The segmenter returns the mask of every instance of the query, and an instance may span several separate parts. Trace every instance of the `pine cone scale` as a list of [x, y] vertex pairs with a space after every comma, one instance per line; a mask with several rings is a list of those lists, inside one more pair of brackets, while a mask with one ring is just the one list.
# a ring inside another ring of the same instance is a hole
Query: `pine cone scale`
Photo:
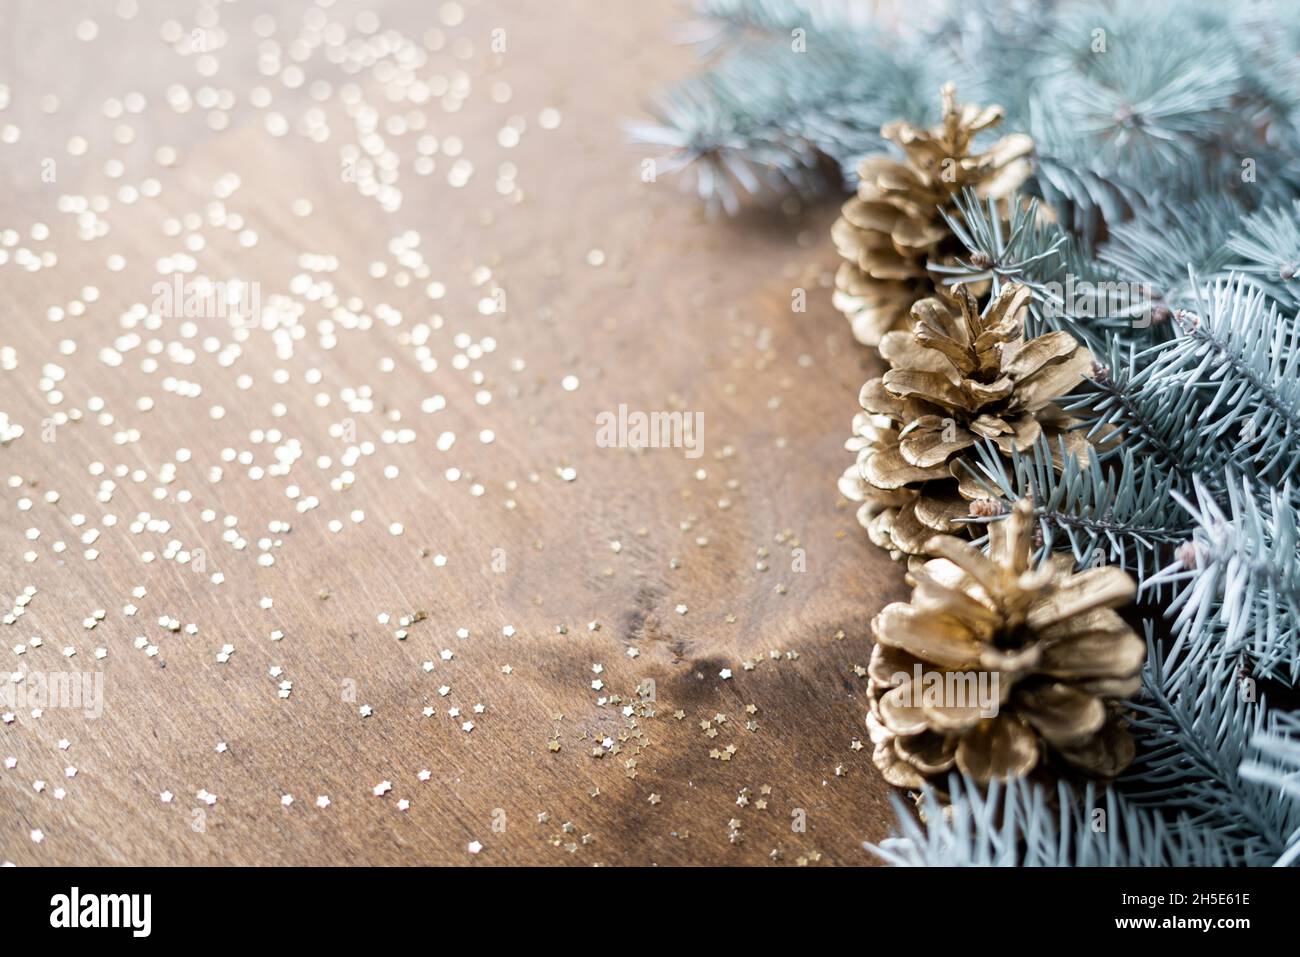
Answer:
[[1026, 624], [1031, 628], [1038, 630], [1099, 608], [1111, 608], [1130, 603], [1136, 594], [1136, 586], [1126, 573], [1115, 567], [1103, 567], [1082, 572], [1072, 577], [1030, 607]]
[[992, 780], [1022, 777], [1030, 773], [1038, 764], [1039, 756], [1035, 735], [1025, 726], [1003, 715], [977, 724], [970, 732], [962, 736], [956, 750], [956, 765], [962, 772], [978, 781], [986, 783]]
[[904, 603], [891, 603], [873, 621], [873, 635], [878, 643], [903, 651], [925, 662], [951, 669], [969, 669], [979, 664], [980, 646], [968, 628], [960, 619], [942, 612], [926, 612]]

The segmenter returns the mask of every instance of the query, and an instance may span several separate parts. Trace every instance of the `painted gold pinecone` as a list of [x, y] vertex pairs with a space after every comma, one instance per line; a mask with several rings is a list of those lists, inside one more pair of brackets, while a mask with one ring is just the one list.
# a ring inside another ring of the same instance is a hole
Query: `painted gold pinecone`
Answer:
[[[1054, 555], [1037, 568], [1031, 568], [1033, 508], [1021, 500], [1005, 519], [991, 523], [989, 555], [962, 539], [937, 535], [926, 544], [934, 558], [908, 574], [914, 589], [910, 602], [888, 604], [872, 622], [874, 646], [869, 667], [869, 725], [874, 761], [887, 780], [899, 787], [919, 787], [924, 779], [956, 769], [979, 782], [1024, 776], [1054, 756], [1091, 775], [1111, 778], [1130, 764], [1135, 748], [1119, 709], [1119, 701], [1137, 692], [1146, 645], [1113, 609], [1132, 600], [1136, 586], [1118, 567], [1099, 567], [1073, 574], [1070, 556]], [[917, 675], [962, 676], [982, 672], [996, 707], [922, 693], [935, 679]]]
[[952, 83], [942, 88], [943, 117], [940, 125], [926, 130], [898, 120], [882, 127], [882, 135], [902, 149], [902, 160], [884, 152], [866, 157], [859, 166], [859, 188], [831, 229], [833, 240], [844, 261], [837, 274], [834, 303], [850, 320], [856, 339], [874, 347], [885, 332], [905, 321], [911, 304], [929, 288], [926, 267], [929, 260], [941, 261], [960, 250], [940, 212], [953, 210], [953, 198], [970, 186], [982, 198], [1003, 199], [1020, 186], [1029, 175], [1033, 141], [1024, 134], [1009, 134], [978, 153], [972, 144], [977, 134], [998, 124], [1003, 116], [1002, 108], [957, 104]]
[[1031, 295], [1027, 287], [1008, 283], [982, 314], [975, 297], [960, 283], [951, 289], [951, 299], [928, 298], [913, 305], [914, 330], [886, 332], [878, 348], [891, 369], [864, 385], [859, 396], [863, 411], [854, 418], [854, 435], [846, 445], [858, 458], [839, 480], [840, 494], [861, 504], [857, 515], [873, 542], [898, 557], [922, 554], [925, 541], [935, 533], [960, 533], [971, 502], [989, 495], [977, 479], [975, 445], [989, 439], [1005, 454], [1028, 448], [1045, 434], [1059, 466], [1061, 448], [1085, 462], [1092, 449], [1076, 422], [1053, 402], [1073, 389], [1093, 368], [1091, 351], [1061, 330], [1026, 341], [1023, 318]]

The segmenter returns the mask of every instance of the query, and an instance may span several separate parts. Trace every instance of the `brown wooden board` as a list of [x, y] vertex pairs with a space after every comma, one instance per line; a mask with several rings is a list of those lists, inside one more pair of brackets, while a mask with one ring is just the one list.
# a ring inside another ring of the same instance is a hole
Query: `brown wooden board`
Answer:
[[[19, 708], [1, 728], [0, 856], [17, 864], [864, 864], [894, 818], [863, 726], [869, 620], [884, 602], [904, 596], [901, 570], [869, 545], [835, 486], [859, 386], [875, 367], [830, 304], [832, 205], [809, 212], [755, 212], [711, 222], [671, 175], [643, 182], [645, 152], [626, 145], [621, 121], [643, 115], [646, 93], [695, 69], [694, 53], [671, 43], [674, 5], [588, 2], [374, 3], [363, 5], [146, 3], [126, 19], [109, 3], [6, 2], [0, 32], [0, 140], [3, 200], [0, 288], [0, 410], [25, 431], [0, 449], [0, 614], [34, 586], [22, 615], [0, 629], [1, 672], [103, 674], [102, 714], [91, 719], [71, 707]], [[162, 271], [189, 267], [197, 274], [259, 283], [263, 324], [241, 341], [227, 316], [147, 318]], [[703, 413], [703, 450], [601, 448], [595, 417], [622, 404], [630, 410]], [[386, 211], [349, 153], [395, 157], [401, 206]]]

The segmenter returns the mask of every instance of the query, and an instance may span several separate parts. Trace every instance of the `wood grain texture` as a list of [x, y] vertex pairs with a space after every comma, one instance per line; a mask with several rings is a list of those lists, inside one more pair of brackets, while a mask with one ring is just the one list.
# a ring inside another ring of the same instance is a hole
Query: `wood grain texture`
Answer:
[[[349, 80], [387, 114], [383, 80], [367, 69], [348, 76], [315, 53], [297, 90], [258, 72], [254, 15], [271, 9], [287, 65], [307, 4], [220, 5], [219, 71], [209, 78], [159, 37], [168, 18], [191, 30], [198, 6], [146, 3], [127, 21], [94, 4], [5, 4], [1, 123], [19, 126], [22, 138], [0, 148], [6, 192], [2, 227], [21, 234], [0, 271], [1, 345], [13, 348], [17, 367], [0, 373], [0, 407], [26, 434], [0, 449], [0, 474], [22, 478], [0, 490], [0, 613], [30, 584], [38, 591], [0, 643], [6, 671], [102, 670], [105, 708], [96, 720], [56, 706], [0, 726], [0, 815], [0, 858], [20, 864], [724, 864], [870, 864], [861, 842], [887, 835], [889, 789], [873, 771], [863, 718], [869, 618], [904, 591], [899, 570], [868, 545], [835, 487], [858, 388], [871, 369], [829, 301], [831, 208], [709, 222], [670, 177], [642, 183], [639, 152], [624, 145], [620, 121], [641, 114], [646, 91], [690, 72], [693, 54], [670, 44], [671, 4], [473, 3], [417, 73], [469, 79], [461, 108], [423, 107], [440, 147], [432, 176], [411, 171], [418, 132], [388, 138], [401, 157], [402, 207], [389, 214], [340, 176], [340, 149], [359, 137], [337, 94]], [[192, 212], [201, 219], [200, 272], [259, 281], [263, 298], [292, 292], [306, 253], [337, 257], [325, 280], [370, 324], [321, 343], [330, 308], [305, 296], [292, 356], [277, 355], [271, 334], [255, 330], [228, 368], [203, 343], [235, 341], [223, 321], [164, 318], [116, 368], [101, 361], [134, 303], [150, 304], [159, 260], [184, 248], [163, 226]], [[599, 448], [594, 418], [624, 402], [631, 409], [703, 412], [705, 455]], [[271, 135], [249, 92], [264, 83], [291, 126], [314, 104], [328, 117], [330, 139]], [[423, 46], [438, 24], [439, 4], [369, 2], [382, 26]], [[207, 109], [176, 113], [165, 94], [171, 84], [232, 91], [228, 126], [212, 130]], [[421, 279], [401, 288], [389, 242], [408, 231], [447, 297], [430, 301]], [[59, 196], [106, 197], [107, 235], [85, 242]], [[211, 220], [214, 184], [233, 171], [241, 181], [223, 207], [259, 235], [251, 249]], [[276, 460], [269, 428], [302, 448], [288, 475], [255, 477], [227, 449], [265, 468]], [[333, 490], [349, 442], [329, 430], [344, 421], [374, 453], [358, 455], [350, 487]], [[447, 137], [459, 137], [476, 172], [465, 189], [448, 186]], [[133, 90], [147, 97], [144, 111], [109, 120], [102, 105]], [[161, 557], [170, 540], [204, 552], [205, 573]], [[498, 195], [493, 181], [502, 161], [515, 164], [522, 203]], [[497, 346], [458, 370], [456, 333]], [[654, 682], [654, 717], [623, 715], [647, 678]], [[14, 261], [18, 246], [56, 254], [56, 264], [30, 272]], [[119, 186], [157, 177], [161, 194], [124, 204]], [[506, 291], [506, 312], [481, 316], [475, 305], [494, 285]], [[426, 344], [438, 370], [422, 370], [416, 328], [443, 317]], [[50, 321], [89, 285], [99, 292], [83, 313]], [[59, 409], [83, 413], [43, 442], [43, 424]], [[40, 384], [50, 362], [63, 369], [57, 406]], [[166, 391], [168, 375], [202, 385], [195, 399]], [[527, 122], [517, 147], [497, 141], [512, 116]], [[93, 7], [100, 34], [87, 44], [74, 31]], [[334, 4], [326, 18], [352, 25], [361, 6]], [[324, 76], [334, 85], [328, 101], [313, 103], [309, 83]], [[258, 565], [259, 538], [279, 539], [270, 568]], [[369, 389], [374, 408], [347, 408], [347, 390]], [[385, 444], [385, 429], [412, 428], [414, 443]], [[197, 635], [159, 627], [162, 616], [197, 625]], [[539, 110], [558, 108], [560, 127], [539, 129]], [[793, 288], [808, 289], [808, 312], [791, 311]], [[288, 487], [321, 503], [300, 515]], [[44, 157], [58, 158], [56, 183], [40, 179]], [[154, 161], [160, 145], [179, 151], [174, 168]], [[396, 618], [426, 612], [398, 641]], [[132, 533], [142, 512], [168, 526]], [[420, 400], [439, 393], [447, 408], [426, 414]], [[222, 540], [227, 515], [247, 548]], [[85, 157], [66, 152], [72, 135], [87, 137]], [[488, 50], [494, 28], [508, 39], [504, 55]], [[508, 104], [489, 96], [499, 80], [514, 91]], [[59, 95], [57, 113], [38, 110], [44, 93]], [[280, 700], [273, 665], [294, 685]], [[806, 551], [806, 572], [791, 569], [794, 547]], [[154, 658], [132, 644], [140, 635], [160, 649]], [[791, 830], [794, 810], [806, 811], [807, 831]], [[312, 200], [311, 216], [291, 212], [296, 198]], [[98, 528], [92, 561], [80, 536]]]

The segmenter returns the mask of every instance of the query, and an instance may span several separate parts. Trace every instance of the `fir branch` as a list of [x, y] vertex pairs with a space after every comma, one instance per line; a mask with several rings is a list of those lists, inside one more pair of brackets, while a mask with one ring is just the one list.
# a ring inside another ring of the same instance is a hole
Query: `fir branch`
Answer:
[[1269, 726], [1269, 714], [1263, 703], [1253, 701], [1254, 684], [1239, 672], [1236, 662], [1221, 657], [1189, 668], [1176, 650], [1163, 654], [1148, 634], [1149, 650], [1142, 699], [1134, 704], [1133, 727], [1148, 748], [1121, 782], [1129, 799], [1139, 805], [1186, 811], [1192, 824], [1214, 832], [1236, 844], [1248, 864], [1270, 864], [1286, 852], [1291, 833], [1300, 823], [1300, 803], [1282, 800], [1275, 790], [1238, 773], [1254, 736]]
[[[659, 127], [633, 126], [634, 139], [670, 147], [677, 165], [708, 164], [713, 171], [698, 181], [702, 197], [715, 204], [738, 207], [732, 167], [749, 162], [759, 171], [795, 171], [808, 167], [808, 153], [838, 162], [846, 183], [863, 152], [880, 148], [873, 140], [881, 122], [896, 118], [925, 122], [938, 84], [953, 78], [966, 95], [1006, 106], [1009, 128], [1028, 132], [1037, 141], [1037, 170], [1028, 188], [1056, 207], [1066, 225], [1093, 241], [1136, 210], [1230, 189], [1246, 192], [1239, 165], [1244, 157], [1264, 171], [1264, 191], [1281, 195], [1300, 187], [1296, 98], [1282, 83], [1261, 83], [1260, 62], [1273, 62], [1283, 74], [1295, 46], [1289, 34], [1264, 43], [1254, 18], [1230, 15], [1212, 0], [1174, 0], [1100, 10], [1083, 2], [998, 4], [965, 0], [940, 4], [929, 29], [906, 29], [887, 23], [888, 39], [860, 8], [811, 0], [704, 0], [698, 12], [713, 23], [711, 49], [726, 52], [700, 83], [687, 84], [662, 100]], [[742, 64], [761, 62], [763, 49], [789, 49], [791, 30], [807, 29], [808, 48], [797, 70], [777, 62], [772, 80]], [[801, 174], [753, 177], [773, 188], [807, 191], [807, 177]], [[756, 82], [734, 82], [739, 73]]]
[[1143, 210], [1133, 218], [1114, 227], [1108, 240], [1097, 250], [1100, 261], [1113, 267], [1116, 275], [1128, 281], [1148, 284], [1152, 289], [1152, 299], [1163, 305], [1166, 314], [1173, 309], [1188, 307], [1195, 301], [1196, 289], [1189, 279], [1189, 269], [1201, 276], [1216, 277], [1225, 270], [1229, 256], [1226, 244], [1229, 234], [1244, 212], [1240, 204], [1230, 197], [1220, 194], [1180, 206]]
[[[632, 122], [625, 126], [631, 142], [665, 149], [662, 170], [669, 173], [692, 169], [698, 194], [712, 207], [738, 212], [743, 196], [770, 193], [814, 197], [853, 178], [860, 157], [886, 148], [879, 132], [884, 123], [901, 116], [923, 121], [932, 115], [943, 66], [930, 60], [909, 60], [879, 42], [864, 38], [855, 46], [813, 39], [802, 53], [785, 40], [746, 43], [735, 48], [710, 71], [658, 96], [649, 107], [655, 122]], [[823, 163], [828, 158], [841, 172], [828, 181]]]
[[1078, 130], [1070, 126], [1070, 119], [1034, 98], [1028, 103], [1025, 129], [1035, 141], [1035, 173], [1029, 187], [1063, 217], [1066, 226], [1073, 232], [1091, 241], [1099, 240], [1108, 225], [1120, 222], [1147, 205], [1138, 185], [1126, 182], [1116, 171], [1105, 166], [1088, 144], [1080, 141]]
[[1135, 573], [1141, 585], [1190, 534], [1190, 521], [1170, 498], [1154, 462], [1148, 459], [1139, 465], [1130, 451], [1123, 451], [1118, 462], [1106, 470], [1095, 455], [1081, 464], [1075, 456], [1051, 448], [1048, 439], [1042, 437], [1027, 452], [1013, 451], [1009, 461], [990, 440], [976, 448], [979, 459], [979, 477], [994, 494], [1011, 502], [1027, 496], [1033, 503], [1043, 537], [1043, 554], [1064, 546], [1070, 550], [1078, 566], [1094, 565], [1103, 560]]
[[1112, 38], [1110, 48], [1092, 59], [1092, 69], [1059, 78], [1043, 96], [1043, 101], [1080, 124], [1079, 131], [1100, 145], [1102, 167], [1114, 170], [1129, 182], [1148, 182], [1172, 171], [1200, 169], [1197, 157], [1224, 122], [1223, 117], [1240, 83], [1240, 71], [1228, 52], [1213, 45], [1213, 39], [1200, 37], [1189, 47], [1167, 41], [1155, 45], [1146, 41], [1147, 31], [1130, 28]]
[[1181, 387], [1201, 393], [1202, 411], [1197, 424], [1199, 434], [1220, 442], [1232, 430], [1235, 460], [1252, 463], [1261, 477], [1283, 482], [1300, 467], [1300, 324], [1286, 320], [1269, 304], [1261, 290], [1241, 280], [1216, 282], [1205, 299], [1197, 292], [1195, 313], [1179, 313], [1174, 343], [1159, 353], [1151, 367], [1167, 388]]
[[1227, 242], [1228, 248], [1244, 260], [1230, 267], [1254, 277], [1283, 308], [1300, 309], [1300, 200], [1296, 200], [1290, 210], [1272, 208], [1261, 210], [1246, 218], [1239, 229], [1233, 232]]
[[1085, 395], [1070, 405], [1072, 411], [1085, 411], [1091, 419], [1090, 439], [1116, 438], [1139, 454], [1156, 454], [1166, 470], [1177, 474], [1179, 487], [1190, 491], [1190, 480], [1197, 479], [1209, 488], [1222, 491], [1224, 468], [1252, 466], [1252, 475], [1284, 482], [1300, 465], [1300, 324], [1285, 320], [1267, 306], [1263, 293], [1254, 285], [1240, 280], [1215, 282], [1207, 297], [1192, 280], [1196, 311], [1180, 311], [1171, 325], [1175, 338], [1140, 351], [1130, 345], [1126, 355], [1113, 340], [1106, 370], [1094, 378]]
[[874, 28], [872, 11], [868, 8], [837, 0], [696, 0], [692, 5], [698, 27], [684, 32], [688, 36], [707, 43], [706, 49], [716, 49], [737, 43], [751, 33], [789, 38], [793, 31], [802, 30], [832, 42], [851, 44], [861, 35], [870, 34]]
[[1221, 462], [1216, 448], [1206, 443], [1196, 424], [1201, 412], [1194, 393], [1188, 390], [1166, 388], [1153, 366], [1141, 364], [1142, 354], [1134, 347], [1124, 348], [1117, 342], [1112, 342], [1108, 360], [1085, 385], [1085, 389], [1066, 410], [1088, 414], [1090, 423], [1089, 438], [1099, 445], [1099, 455], [1105, 460], [1119, 454], [1121, 446], [1138, 457], [1153, 456], [1164, 473], [1171, 474], [1176, 482], [1187, 489], [1197, 477], [1211, 488], [1221, 485]]
[[1194, 505], [1176, 491], [1174, 495], [1197, 523], [1190, 550], [1152, 579], [1151, 585], [1184, 586], [1169, 606], [1180, 645], [1193, 649], [1213, 646], [1212, 657], [1249, 656], [1258, 674], [1281, 677], [1293, 683], [1300, 679], [1300, 517], [1289, 488], [1270, 489], [1266, 505], [1261, 504], [1248, 480], [1227, 484], [1228, 514], [1210, 492], [1198, 483]]
[[[1269, 731], [1255, 734], [1249, 743], [1256, 753], [1253, 757], [1243, 763], [1240, 772], [1243, 778], [1275, 789], [1278, 794], [1294, 803], [1300, 803], [1300, 714], [1277, 715]], [[1290, 866], [1300, 859], [1300, 825], [1287, 837], [1287, 846], [1276, 862], [1276, 866]]]
[[1026, 285], [1035, 294], [1029, 309], [1026, 333], [1030, 338], [1050, 329], [1065, 330], [1095, 350], [1105, 343], [1108, 329], [1121, 329], [1133, 321], [1132, 315], [1112, 315], [1106, 302], [1110, 275], [1090, 259], [1082, 247], [1056, 223], [1047, 218], [1036, 200], [1012, 196], [1002, 204], [978, 198], [969, 188], [954, 199], [954, 211], [941, 210], [942, 217], [968, 254], [951, 262], [928, 262], [928, 270], [948, 285], [990, 281], [995, 295], [1006, 281]]
[[1212, 829], [1197, 829], [1186, 818], [1169, 823], [1156, 811], [1131, 806], [1112, 788], [1099, 795], [1091, 783], [1077, 796], [1063, 781], [1053, 790], [1021, 780], [991, 783], [986, 791], [954, 773], [949, 780], [950, 805], [928, 785], [921, 794], [921, 820], [896, 796], [890, 797], [899, 821], [894, 836], [866, 848], [894, 866], [1105, 866], [1227, 866], [1244, 862], [1239, 848]]
[[927, 265], [931, 272], [944, 276], [945, 285], [992, 280], [995, 296], [1004, 282], [1020, 282], [1035, 288], [1034, 276], [1042, 271], [1044, 261], [1055, 263], [1061, 259], [1061, 248], [1069, 241], [1065, 233], [1041, 217], [1037, 201], [1020, 202], [1014, 197], [1006, 203], [1010, 208], [1009, 218], [1004, 218], [995, 200], [981, 201], [969, 187], [954, 199], [955, 211], [941, 210], [941, 215], [954, 235], [966, 249], [968, 255], [952, 264], [932, 261]]
[[1103, 170], [1053, 151], [1045, 144], [1036, 149], [1036, 164], [1031, 186], [1050, 207], [1060, 211], [1073, 232], [1094, 240], [1102, 235], [1107, 223], [1121, 222], [1144, 204], [1138, 190]]

